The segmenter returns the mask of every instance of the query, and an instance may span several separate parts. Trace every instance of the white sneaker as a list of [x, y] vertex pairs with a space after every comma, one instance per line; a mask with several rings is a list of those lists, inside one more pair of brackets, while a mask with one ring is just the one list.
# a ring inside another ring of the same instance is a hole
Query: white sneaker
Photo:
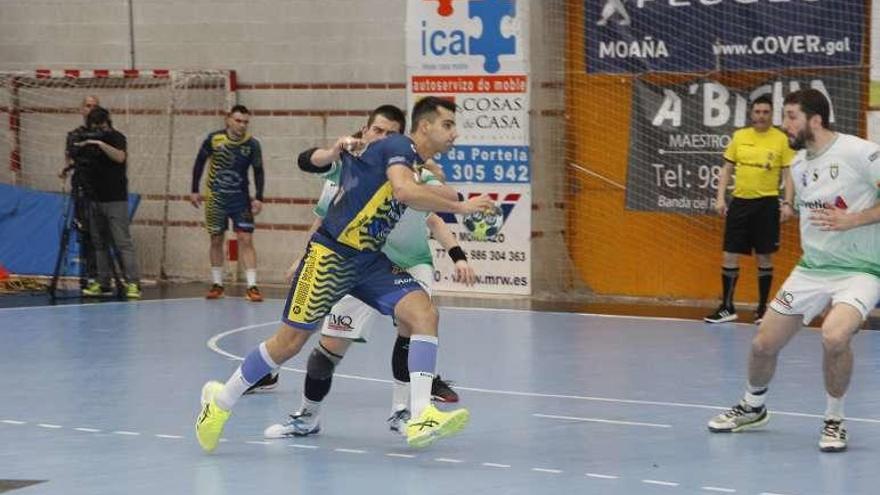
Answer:
[[843, 424], [843, 420], [825, 419], [819, 442], [819, 449], [823, 452], [840, 452], [846, 450], [847, 446], [847, 430]]
[[308, 411], [300, 410], [290, 415], [288, 420], [281, 424], [275, 424], [271, 425], [264, 430], [264, 437], [270, 439], [308, 436], [318, 434], [321, 429], [319, 416]]
[[756, 428], [765, 425], [769, 420], [769, 414], [766, 407], [763, 406], [757, 409], [753, 409], [743, 402], [741, 402], [728, 410], [712, 418], [708, 423], [708, 429], [712, 432], [718, 433], [739, 432], [747, 429]]
[[411, 419], [411, 412], [407, 409], [401, 409], [394, 412], [387, 420], [390, 430], [406, 437], [406, 423]]

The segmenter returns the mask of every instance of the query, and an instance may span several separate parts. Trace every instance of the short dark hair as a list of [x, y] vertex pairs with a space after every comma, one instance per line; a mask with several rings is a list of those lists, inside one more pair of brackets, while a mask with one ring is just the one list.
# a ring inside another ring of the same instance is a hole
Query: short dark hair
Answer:
[[802, 89], [791, 93], [784, 98], [784, 105], [789, 105], [798, 104], [808, 119], [815, 115], [820, 115], [822, 122], [822, 128], [831, 129], [830, 117], [830, 104], [827, 97], [821, 91], [812, 88], [808, 89]]
[[769, 105], [772, 109], [773, 105], [773, 101], [769, 93], [764, 93], [754, 99], [751, 103], [750, 108], [754, 108], [754, 106], [760, 104], [764, 104]]
[[381, 116], [390, 121], [399, 124], [400, 133], [406, 129], [406, 117], [404, 112], [397, 106], [386, 104], [387, 105], [382, 105], [373, 110], [368, 117], [367, 126], [371, 126], [377, 116]]
[[247, 107], [243, 105], [237, 104], [232, 107], [229, 112], [228, 115], [232, 115], [234, 113], [240, 113], [246, 115], [250, 115], [250, 111]]
[[94, 106], [86, 116], [85, 122], [87, 127], [91, 127], [107, 123], [112, 129], [112, 122], [109, 111], [103, 107], [99, 106]]
[[431, 120], [436, 119], [438, 108], [443, 108], [454, 113], [457, 107], [453, 101], [435, 96], [427, 96], [417, 101], [413, 108], [411, 118], [411, 132], [415, 132], [422, 120]]

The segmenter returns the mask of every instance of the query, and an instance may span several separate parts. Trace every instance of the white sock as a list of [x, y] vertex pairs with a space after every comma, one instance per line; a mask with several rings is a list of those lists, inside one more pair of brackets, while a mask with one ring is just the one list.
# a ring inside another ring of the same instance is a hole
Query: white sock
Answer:
[[241, 366], [239, 366], [227, 381], [222, 391], [217, 394], [214, 399], [217, 406], [224, 410], [229, 411], [233, 408], [239, 399], [251, 385], [243, 378], [242, 373]]
[[246, 274], [247, 286], [250, 287], [256, 286], [257, 280], [257, 273], [256, 269], [247, 269]]
[[844, 420], [844, 397], [836, 398], [826, 394], [827, 400], [827, 405], [825, 415], [825, 419], [832, 419], [840, 421]]
[[394, 380], [392, 392], [392, 405], [391, 412], [392, 414], [403, 409], [409, 409], [410, 389], [410, 383]]
[[316, 418], [320, 413], [322, 403], [312, 401], [303, 396], [300, 411], [303, 412], [307, 412], [311, 413], [313, 418]]
[[219, 267], [211, 266], [212, 282], [218, 285], [223, 285], [223, 266]]
[[747, 383], [746, 392], [743, 399], [750, 408], [759, 409], [764, 405], [766, 397], [767, 387], [756, 387]]
[[415, 418], [419, 417], [424, 410], [430, 404], [431, 390], [434, 374], [423, 372], [410, 372], [410, 394], [411, 416]]

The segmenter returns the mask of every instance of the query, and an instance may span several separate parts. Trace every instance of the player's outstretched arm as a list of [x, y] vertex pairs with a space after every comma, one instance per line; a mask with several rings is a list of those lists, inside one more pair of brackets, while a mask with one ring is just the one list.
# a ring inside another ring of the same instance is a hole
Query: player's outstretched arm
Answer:
[[431, 214], [426, 218], [426, 223], [433, 235], [441, 245], [447, 252], [453, 261], [455, 268], [454, 281], [463, 283], [468, 286], [472, 286], [476, 281], [476, 276], [473, 267], [468, 263], [466, 255], [457, 242], [454, 235], [443, 220], [437, 214]]
[[301, 170], [311, 173], [323, 173], [328, 171], [333, 162], [339, 159], [343, 149], [351, 152], [363, 148], [364, 145], [363, 140], [349, 136], [344, 136], [337, 139], [333, 146], [326, 148], [311, 148], [301, 153], [298, 158], [298, 165]]
[[494, 203], [487, 195], [478, 196], [465, 201], [452, 200], [434, 190], [442, 189], [436, 186], [427, 186], [416, 183], [411, 169], [404, 165], [391, 165], [386, 172], [392, 186], [394, 198], [410, 207], [421, 211], [442, 212], [465, 214], [492, 208]]

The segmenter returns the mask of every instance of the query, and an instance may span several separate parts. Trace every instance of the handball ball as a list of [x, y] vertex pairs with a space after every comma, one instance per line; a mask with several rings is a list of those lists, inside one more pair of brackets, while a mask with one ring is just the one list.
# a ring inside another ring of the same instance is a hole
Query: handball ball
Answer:
[[494, 205], [491, 209], [468, 214], [464, 217], [463, 222], [465, 226], [471, 233], [473, 238], [480, 241], [493, 239], [499, 232], [503, 224], [503, 214], [501, 209], [498, 205]]

